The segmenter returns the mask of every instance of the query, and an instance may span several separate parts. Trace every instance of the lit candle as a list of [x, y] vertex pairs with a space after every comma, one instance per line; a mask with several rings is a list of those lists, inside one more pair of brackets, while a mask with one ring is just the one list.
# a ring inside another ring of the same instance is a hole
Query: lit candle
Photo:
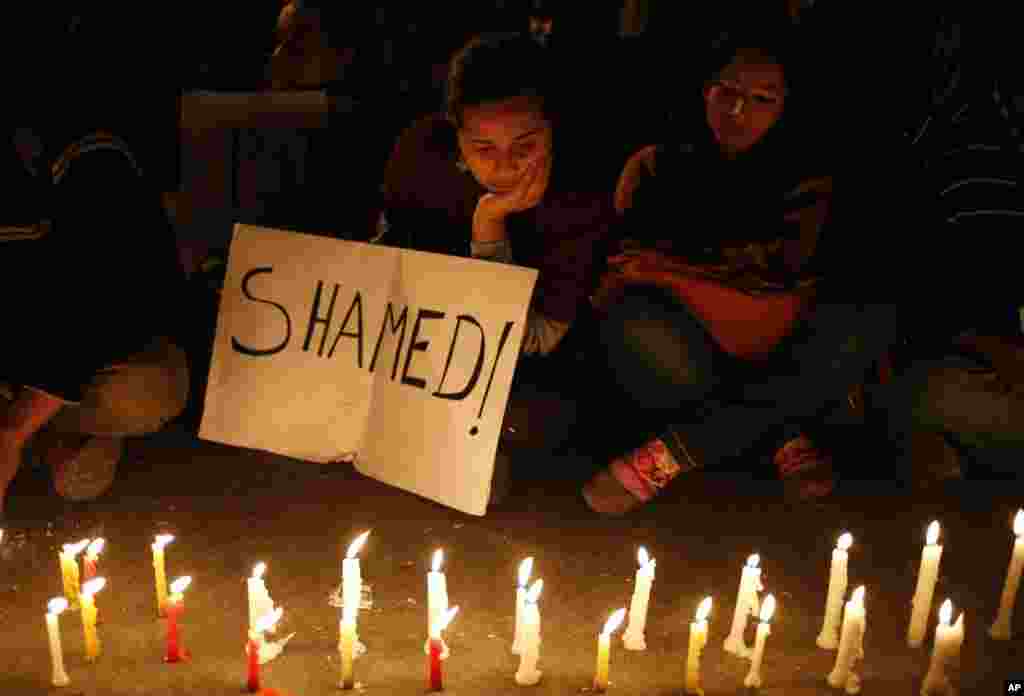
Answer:
[[773, 595], [768, 594], [763, 603], [760, 613], [760, 621], [756, 632], [755, 643], [749, 671], [744, 680], [744, 686], [751, 688], [759, 688], [763, 682], [760, 672], [767, 637], [770, 633], [770, 621], [774, 612], [776, 603]]
[[934, 591], [937, 579], [942, 551], [942, 546], [937, 544], [940, 529], [938, 521], [933, 521], [927, 530], [926, 545], [923, 550], [916, 589], [912, 600], [913, 608], [910, 624], [908, 630], [908, 643], [910, 647], [919, 647], [923, 641], [931, 609]]
[[521, 629], [523, 609], [527, 592], [527, 585], [532, 571], [533, 561], [533, 557], [528, 557], [521, 562], [518, 569], [518, 583], [516, 593], [514, 638], [513, 637], [512, 650], [513, 654], [521, 654], [521, 644], [522, 638]]
[[1013, 530], [1016, 538], [1003, 589], [999, 608], [996, 619], [988, 632], [991, 637], [998, 640], [1008, 640], [1011, 636], [1011, 626], [1014, 607], [1024, 567], [1024, 509], [1018, 511], [1013, 526]]
[[166, 616], [167, 592], [167, 584], [164, 549], [166, 545], [174, 540], [174, 536], [170, 535], [158, 535], [151, 547], [152, 548], [158, 613], [161, 617]]
[[595, 675], [593, 685], [593, 690], [598, 693], [603, 693], [607, 690], [609, 683], [610, 643], [611, 634], [620, 626], [625, 617], [626, 609], [622, 608], [613, 613], [606, 622], [603, 629], [598, 638], [598, 650]]
[[638, 559], [639, 567], [636, 573], [633, 593], [629, 611], [629, 622], [623, 637], [625, 649], [637, 651], [646, 649], [645, 628], [651, 589], [654, 577], [656, 563], [655, 559], [650, 559], [645, 548], [641, 546], [638, 551]]
[[429, 657], [428, 666], [429, 687], [430, 691], [443, 691], [442, 669], [441, 664], [444, 658], [442, 633], [454, 618], [459, 608], [457, 606], [447, 610], [437, 621], [432, 624], [430, 632], [428, 653]]
[[178, 622], [184, 610], [183, 593], [190, 584], [192, 579], [190, 576], [184, 576], [172, 582], [170, 588], [170, 595], [167, 601], [166, 613], [167, 617], [167, 648], [165, 661], [171, 663], [179, 662], [188, 657], [187, 653], [181, 646]]
[[708, 625], [707, 621], [712, 605], [712, 598], [709, 596], [704, 599], [697, 608], [695, 621], [690, 624], [690, 633], [688, 650], [685, 689], [686, 693], [698, 696], [704, 696], [704, 691], [701, 684], [700, 666], [701, 654], [707, 642]]
[[865, 589], [862, 585], [854, 591], [850, 600], [845, 605], [841, 634], [836, 660], [833, 669], [827, 677], [827, 682], [834, 688], [844, 688], [850, 694], [860, 692], [860, 678], [854, 671], [855, 662], [863, 657], [863, 637], [866, 625]]
[[839, 537], [836, 548], [832, 552], [829, 583], [823, 624], [817, 640], [817, 645], [822, 648], [831, 650], [836, 648], [838, 643], [840, 624], [840, 617], [843, 607], [843, 598], [846, 592], [848, 581], [847, 567], [848, 557], [848, 550], [852, 544], [853, 538], [851, 534], [847, 532]]
[[261, 616], [249, 631], [246, 648], [248, 669], [247, 680], [247, 692], [256, 693], [260, 691], [260, 657], [263, 641], [263, 633], [273, 629], [283, 614], [283, 609], [277, 608]]
[[730, 632], [724, 642], [724, 649], [729, 652], [741, 657], [750, 657], [751, 649], [746, 645], [744, 635], [747, 624], [748, 616], [757, 614], [759, 610], [759, 592], [764, 589], [760, 581], [759, 554], [753, 554], [748, 559], [742, 573], [733, 620]]
[[533, 685], [539, 682], [542, 672], [537, 667], [541, 639], [540, 634], [540, 616], [537, 602], [543, 586], [543, 579], [537, 579], [530, 588], [525, 598], [522, 616], [522, 647], [519, 667], [515, 675], [515, 682], [520, 685]]
[[48, 611], [46, 615], [46, 621], [52, 666], [52, 684], [57, 687], [68, 686], [70, 680], [65, 670], [59, 627], [59, 615], [69, 606], [66, 598], [59, 597], [50, 600], [48, 604]]
[[105, 587], [106, 581], [103, 577], [88, 581], [83, 585], [80, 597], [82, 620], [85, 640], [86, 658], [89, 662], [95, 661], [100, 656], [101, 648], [96, 628], [96, 618], [97, 612], [95, 604], [94, 595]]
[[[445, 574], [440, 571], [443, 561], [443, 549], [438, 549], [433, 553], [431, 569], [428, 573], [428, 633], [432, 628], [440, 620], [448, 609], [448, 594]], [[442, 638], [441, 642], [442, 650], [442, 659], [447, 659], [449, 652], [448, 648]], [[425, 647], [425, 652], [429, 653], [430, 644], [429, 639]]]
[[99, 538], [92, 541], [87, 548], [83, 560], [83, 578], [86, 582], [96, 577], [96, 566], [99, 555], [102, 551], [105, 545], [105, 539]]
[[955, 625], [951, 626], [952, 608], [951, 602], [947, 599], [940, 608], [939, 621], [935, 631], [933, 651], [929, 668], [922, 685], [922, 696], [927, 696], [931, 694], [955, 694], [946, 671], [946, 666], [953, 663], [959, 658], [960, 650], [964, 637], [963, 613], [961, 613]]
[[273, 601], [266, 587], [264, 577], [267, 567], [264, 562], [259, 562], [254, 567], [251, 575], [247, 581], [247, 593], [249, 613], [249, 629], [253, 630], [258, 620], [273, 609]]
[[75, 544], [64, 544], [59, 555], [65, 597], [68, 601], [70, 609], [79, 609], [80, 579], [77, 557], [90, 543], [90, 539], [85, 539]]

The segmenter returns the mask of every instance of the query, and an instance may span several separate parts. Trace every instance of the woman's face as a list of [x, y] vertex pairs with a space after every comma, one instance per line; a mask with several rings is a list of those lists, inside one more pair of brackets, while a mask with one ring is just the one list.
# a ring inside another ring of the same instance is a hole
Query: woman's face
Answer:
[[497, 102], [463, 108], [462, 125], [458, 132], [458, 142], [463, 160], [479, 184], [496, 194], [508, 193], [516, 187], [529, 163], [550, 155], [552, 146], [552, 128], [535, 97], [520, 96]]
[[746, 60], [737, 57], [705, 88], [706, 117], [708, 124], [722, 149], [731, 154], [739, 154], [751, 148], [776, 124], [782, 115], [786, 91], [783, 70], [779, 64], [765, 60]]

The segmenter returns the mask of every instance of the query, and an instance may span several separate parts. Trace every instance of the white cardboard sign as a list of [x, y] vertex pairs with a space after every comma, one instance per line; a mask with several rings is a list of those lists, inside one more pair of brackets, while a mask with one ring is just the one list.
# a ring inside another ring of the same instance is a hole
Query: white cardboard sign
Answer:
[[521, 267], [241, 225], [235, 226], [220, 305], [200, 438], [317, 462], [334, 462], [354, 458], [356, 468], [368, 476], [470, 514], [485, 514], [497, 445], [537, 271]]

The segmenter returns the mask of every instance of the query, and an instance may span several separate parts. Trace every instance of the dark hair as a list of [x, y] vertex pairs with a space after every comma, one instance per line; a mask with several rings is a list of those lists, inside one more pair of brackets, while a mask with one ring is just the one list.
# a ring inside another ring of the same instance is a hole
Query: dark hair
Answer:
[[450, 60], [445, 101], [445, 112], [448, 119], [456, 128], [461, 127], [463, 110], [467, 107], [502, 101], [514, 97], [526, 96], [538, 99], [547, 119], [553, 120], [552, 60], [547, 50], [527, 34], [521, 33], [480, 34], [472, 39]]

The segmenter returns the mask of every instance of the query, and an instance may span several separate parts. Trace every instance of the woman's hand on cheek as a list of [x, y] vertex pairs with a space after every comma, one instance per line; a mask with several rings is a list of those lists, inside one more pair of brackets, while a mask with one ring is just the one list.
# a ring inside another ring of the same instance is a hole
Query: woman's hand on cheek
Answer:
[[550, 177], [551, 157], [549, 153], [529, 163], [514, 189], [506, 193], [488, 193], [483, 195], [478, 202], [473, 219], [487, 223], [502, 222], [508, 215], [530, 209], [538, 205], [546, 192]]

